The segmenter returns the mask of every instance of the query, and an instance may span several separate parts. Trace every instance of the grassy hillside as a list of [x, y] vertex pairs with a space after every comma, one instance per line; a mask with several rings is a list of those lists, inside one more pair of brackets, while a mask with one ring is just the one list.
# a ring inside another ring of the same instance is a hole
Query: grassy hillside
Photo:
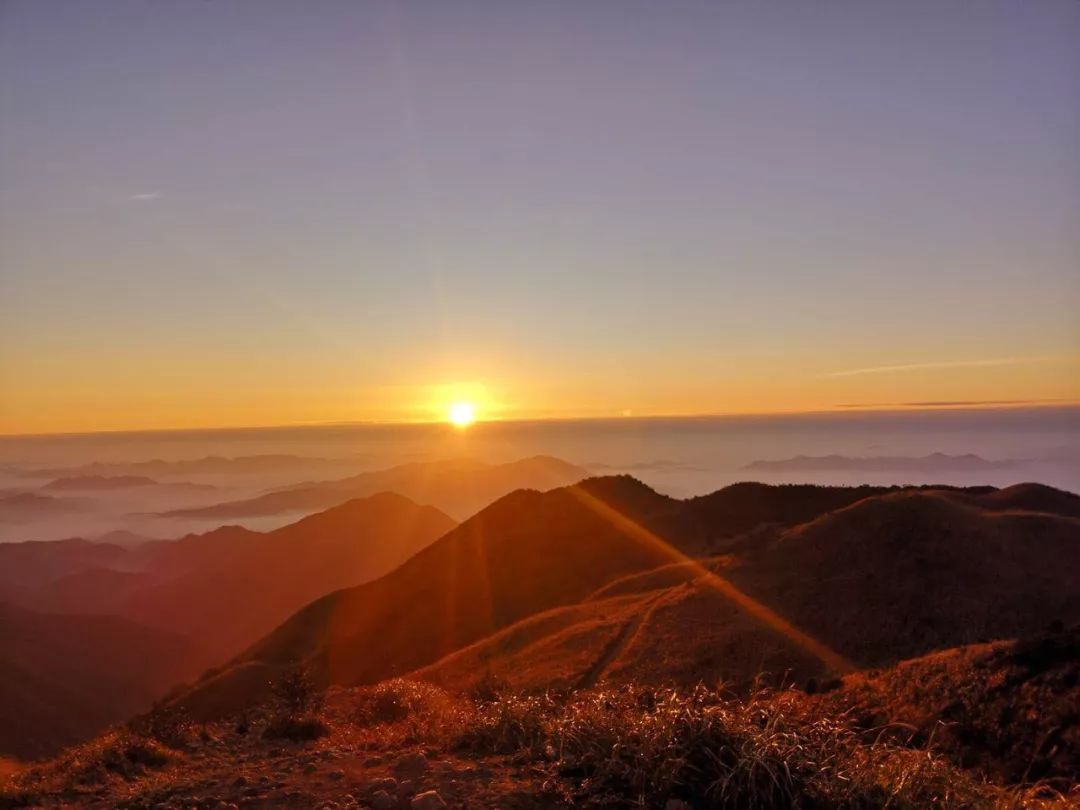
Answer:
[[327, 683], [369, 683], [419, 670], [440, 683], [465, 687], [490, 673], [523, 689], [560, 688], [603, 681], [655, 684], [726, 681], [742, 689], [764, 671], [776, 681], [801, 683], [973, 641], [1031, 634], [1057, 620], [1080, 621], [1080, 521], [1044, 512], [988, 511], [968, 501], [974, 493], [919, 489], [858, 498], [846, 493], [851, 504], [784, 531], [732, 546], [730, 554], [698, 561], [690, 556], [710, 534], [697, 501], [678, 501], [661, 496], [631, 478], [599, 478], [548, 493], [520, 492], [503, 498], [381, 580], [330, 595], [304, 609], [230, 665], [214, 673], [182, 698], [189, 708], [229, 705], [224, 696], [245, 693], [229, 681], [307, 660]]

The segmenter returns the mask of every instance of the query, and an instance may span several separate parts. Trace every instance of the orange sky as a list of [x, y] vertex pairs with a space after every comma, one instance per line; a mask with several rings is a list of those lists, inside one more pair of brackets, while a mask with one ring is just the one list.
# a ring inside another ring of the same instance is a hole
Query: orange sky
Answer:
[[331, 4], [315, 16], [298, 4], [152, 3], [141, 14], [109, 13], [98, 2], [5, 4], [0, 32], [0, 167], [0, 433], [441, 419], [452, 399], [476, 400], [480, 419], [806, 411], [943, 402], [1080, 401], [1080, 118], [1076, 117], [1078, 3], [926, 3], [918, 11], [861, 4], [695, 3], [662, 15], [649, 3], [523, 4]]
[[809, 368], [779, 357], [770, 362], [734, 362], [685, 368], [676, 363], [599, 371], [588, 375], [525, 376], [526, 368], [428, 383], [395, 376], [385, 385], [366, 385], [360, 373], [350, 380], [341, 368], [291, 368], [277, 371], [268, 357], [237, 365], [207, 357], [188, 366], [135, 360], [105, 369], [74, 363], [36, 370], [33, 382], [7, 391], [0, 406], [0, 433], [83, 432], [113, 430], [291, 424], [351, 421], [423, 421], [444, 419], [451, 402], [474, 402], [480, 419], [511, 419], [817, 411], [848, 407], [925, 407], [943, 403], [982, 404], [1080, 402], [1080, 357], [990, 358], [968, 361], [928, 361], [924, 364], [889, 363], [885, 367]]

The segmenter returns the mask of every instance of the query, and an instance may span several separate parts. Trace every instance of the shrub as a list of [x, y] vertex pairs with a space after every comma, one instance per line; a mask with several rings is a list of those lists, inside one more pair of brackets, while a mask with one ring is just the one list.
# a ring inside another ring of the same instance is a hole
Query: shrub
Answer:
[[487, 670], [484, 674], [468, 693], [469, 697], [476, 702], [481, 703], [495, 702], [501, 696], [509, 692], [509, 683], [504, 679], [494, 674], [491, 670]]
[[175, 750], [180, 750], [186, 747], [193, 727], [190, 720], [183, 711], [177, 708], [161, 706], [130, 722], [129, 727], [134, 733], [156, 741]]
[[273, 685], [274, 696], [284, 712], [290, 715], [300, 715], [315, 711], [321, 707], [324, 692], [316, 683], [309, 668], [302, 664], [298, 663], [287, 668]]
[[380, 739], [385, 743], [391, 730], [403, 741], [422, 739], [433, 743], [455, 737], [461, 728], [472, 722], [472, 704], [450, 695], [444, 690], [425, 682], [395, 679], [361, 690], [354, 701], [353, 722], [361, 728], [379, 728]]
[[529, 696], [517, 695], [505, 695], [491, 702], [478, 705], [474, 719], [462, 732], [457, 739], [457, 744], [464, 749], [505, 753], [527, 752], [535, 754], [544, 750], [549, 737], [549, 726], [558, 709], [554, 699], [546, 695]]

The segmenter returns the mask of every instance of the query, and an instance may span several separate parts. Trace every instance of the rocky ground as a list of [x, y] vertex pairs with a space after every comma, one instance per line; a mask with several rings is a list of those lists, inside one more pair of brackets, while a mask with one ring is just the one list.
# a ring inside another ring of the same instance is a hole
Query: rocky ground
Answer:
[[350, 810], [354, 808], [432, 810], [449, 807], [540, 808], [565, 806], [541, 767], [506, 756], [486, 756], [442, 749], [427, 739], [421, 744], [400, 727], [362, 728], [351, 722], [351, 704], [343, 691], [331, 695], [323, 712], [327, 735], [309, 741], [265, 737], [265, 717], [247, 724], [227, 723], [203, 725], [167, 747], [118, 730], [41, 768], [22, 773], [19, 786], [10, 786], [0, 797], [0, 807], [172, 808], [322, 808], [326, 810]]

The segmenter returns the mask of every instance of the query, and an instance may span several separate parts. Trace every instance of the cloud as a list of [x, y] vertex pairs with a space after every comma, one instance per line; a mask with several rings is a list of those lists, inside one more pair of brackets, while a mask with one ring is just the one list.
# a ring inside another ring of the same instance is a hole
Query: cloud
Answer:
[[1024, 399], [1002, 400], [954, 400], [874, 403], [838, 403], [834, 407], [846, 409], [904, 408], [955, 408], [971, 407], [976, 408], [998, 406], [1028, 406], [1058, 404], [1071, 404], [1073, 400], [1056, 398], [1058, 399]]
[[160, 190], [153, 190], [155, 191], [141, 192], [130, 195], [129, 199], [135, 201], [153, 201], [161, 198], [163, 195]]
[[1039, 358], [998, 358], [994, 359], [945, 361], [872, 367], [831, 372], [824, 376], [831, 377], [845, 377], [870, 374], [898, 373], [923, 370], [955, 368], [1004, 366], [1039, 362]]

